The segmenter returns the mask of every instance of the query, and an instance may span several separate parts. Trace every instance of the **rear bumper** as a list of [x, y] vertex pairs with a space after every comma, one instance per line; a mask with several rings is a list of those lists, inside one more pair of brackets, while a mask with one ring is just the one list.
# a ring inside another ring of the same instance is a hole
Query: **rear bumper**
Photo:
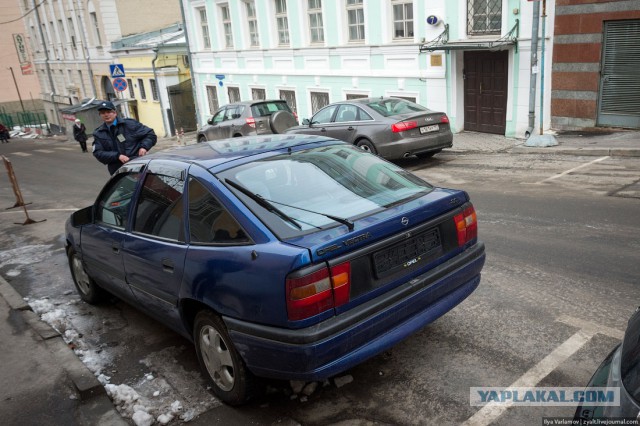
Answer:
[[293, 330], [253, 324], [229, 318], [224, 318], [231, 337], [250, 370], [258, 376], [274, 378], [312, 381], [324, 379], [340, 373], [391, 347], [449, 311], [472, 293], [480, 283], [480, 273], [485, 261], [485, 245], [479, 242], [459, 255], [434, 269], [377, 298], [362, 304], [349, 311], [308, 328]]
[[412, 155], [420, 153], [425, 153], [452, 147], [453, 141], [453, 134], [449, 131], [430, 135], [428, 134], [412, 137], [406, 137], [397, 141], [390, 142], [377, 147], [379, 156], [388, 159], [399, 159], [407, 155]]

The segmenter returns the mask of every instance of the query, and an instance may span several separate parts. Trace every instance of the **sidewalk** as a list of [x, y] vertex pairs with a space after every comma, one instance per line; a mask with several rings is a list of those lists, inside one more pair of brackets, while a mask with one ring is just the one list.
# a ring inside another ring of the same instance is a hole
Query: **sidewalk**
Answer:
[[[609, 156], [640, 157], [640, 131], [622, 130], [603, 130], [601, 131], [577, 132], [552, 132], [559, 144], [551, 147], [526, 147], [524, 139], [508, 138], [502, 135], [498, 135], [464, 131], [453, 135], [453, 147], [443, 152], [472, 153], [497, 153], [501, 152], [516, 154], [552, 154], [590, 156]], [[180, 142], [176, 137], [159, 138], [155, 149], [163, 149], [193, 144], [197, 143], [195, 131], [184, 135]]]

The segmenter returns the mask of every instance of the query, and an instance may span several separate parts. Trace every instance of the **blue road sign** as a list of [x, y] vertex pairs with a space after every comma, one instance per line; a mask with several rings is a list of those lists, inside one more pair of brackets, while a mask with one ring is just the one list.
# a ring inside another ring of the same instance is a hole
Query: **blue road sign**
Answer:
[[113, 64], [109, 65], [110, 69], [111, 77], [114, 78], [121, 77], [125, 77], [125, 73], [124, 68], [122, 64]]
[[119, 77], [114, 79], [112, 83], [115, 90], [121, 92], [125, 91], [127, 88], [127, 83], [125, 79]]

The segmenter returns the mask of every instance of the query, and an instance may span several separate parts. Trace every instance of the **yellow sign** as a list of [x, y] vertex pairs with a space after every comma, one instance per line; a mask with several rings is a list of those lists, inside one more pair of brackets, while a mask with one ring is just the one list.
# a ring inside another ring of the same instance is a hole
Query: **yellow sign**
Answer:
[[430, 65], [433, 67], [438, 67], [442, 66], [442, 55], [438, 54], [439, 55], [432, 55], [434, 54], [430, 55]]

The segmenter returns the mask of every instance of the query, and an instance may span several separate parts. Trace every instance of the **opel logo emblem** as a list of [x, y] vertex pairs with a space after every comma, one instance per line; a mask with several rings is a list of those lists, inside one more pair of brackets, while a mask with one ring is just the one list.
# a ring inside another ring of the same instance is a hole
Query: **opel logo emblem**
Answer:
[[401, 221], [402, 225], [407, 226], [409, 223], [409, 219], [406, 217], [402, 217]]

